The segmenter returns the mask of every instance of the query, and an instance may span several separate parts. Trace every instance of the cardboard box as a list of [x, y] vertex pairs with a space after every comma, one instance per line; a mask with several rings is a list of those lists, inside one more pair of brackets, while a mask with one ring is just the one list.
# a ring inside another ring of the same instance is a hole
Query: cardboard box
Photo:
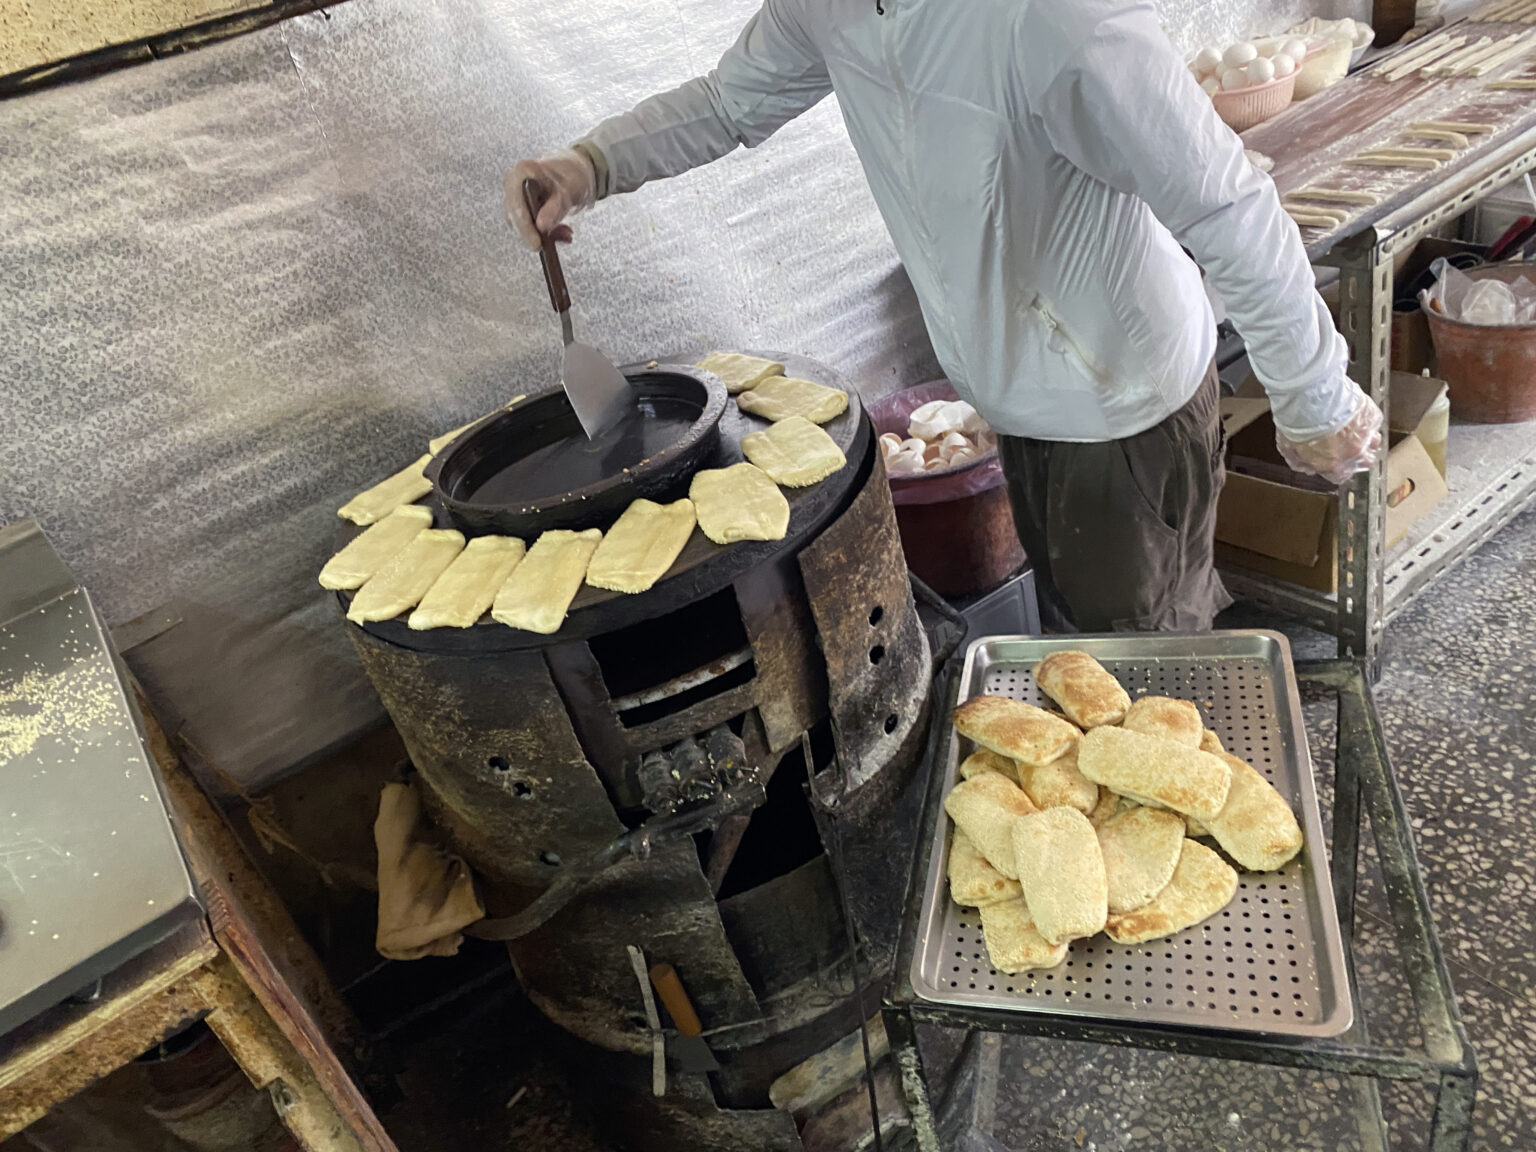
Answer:
[[[1218, 505], [1215, 554], [1219, 565], [1250, 570], [1327, 593], [1337, 592], [1338, 491], [1325, 481], [1292, 472], [1279, 455], [1268, 401], [1254, 380], [1221, 402], [1222, 417], [1227, 439], [1227, 480]], [[1445, 387], [1442, 382], [1406, 375], [1393, 377], [1387, 473], [1390, 495], [1386, 515], [1386, 543], [1389, 548], [1405, 536], [1410, 526], [1447, 494], [1446, 484], [1414, 432]]]

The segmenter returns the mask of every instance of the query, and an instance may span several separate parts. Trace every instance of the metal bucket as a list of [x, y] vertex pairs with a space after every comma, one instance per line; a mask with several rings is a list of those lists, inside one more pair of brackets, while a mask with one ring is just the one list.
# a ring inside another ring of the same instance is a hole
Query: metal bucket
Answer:
[[[1424, 307], [1436, 354], [1440, 375], [1448, 384], [1452, 415], [1461, 420], [1479, 423], [1510, 423], [1536, 418], [1536, 324], [1506, 325], [1477, 325], [1451, 319]], [[1525, 263], [1484, 266], [1466, 272], [1471, 279], [1500, 279], [1510, 284], [1524, 274], [1536, 280], [1536, 265]]]

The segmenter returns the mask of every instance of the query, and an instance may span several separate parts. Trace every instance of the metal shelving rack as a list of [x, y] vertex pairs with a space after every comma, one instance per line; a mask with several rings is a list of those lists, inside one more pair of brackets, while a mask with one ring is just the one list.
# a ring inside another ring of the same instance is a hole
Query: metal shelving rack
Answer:
[[[1235, 596], [1281, 611], [1338, 637], [1340, 656], [1362, 659], [1374, 680], [1379, 674], [1384, 626], [1435, 579], [1472, 552], [1536, 497], [1536, 423], [1523, 426], [1454, 426], [1448, 456], [1453, 465], [1461, 452], [1480, 457], [1481, 466], [1452, 476], [1451, 494], [1389, 555], [1385, 547], [1386, 461], [1340, 490], [1337, 594], [1322, 593], [1249, 572], [1223, 571]], [[1339, 328], [1348, 343], [1351, 376], [1387, 410], [1395, 260], [1431, 231], [1469, 211], [1478, 201], [1536, 168], [1536, 102], [1527, 101], [1516, 113], [1503, 106], [1498, 137], [1439, 171], [1404, 177], [1401, 190], [1345, 226], [1327, 234], [1309, 233], [1308, 254], [1315, 265], [1336, 268], [1340, 274]], [[1245, 143], [1276, 158], [1276, 182], [1288, 191], [1306, 181], [1287, 176], [1306, 165], [1317, 171], [1317, 142], [1367, 134], [1398, 112], [1440, 95], [1430, 87], [1401, 90], [1359, 74], [1246, 135]], [[1465, 90], [1443, 99], [1450, 106], [1481, 100], [1477, 91]], [[1388, 91], [1399, 91], [1402, 108], [1386, 105]]]
[[[917, 1042], [916, 1025], [927, 1024], [985, 1034], [1016, 1034], [1329, 1072], [1364, 1079], [1354, 1107], [1363, 1149], [1379, 1150], [1389, 1147], [1379, 1091], [1380, 1080], [1418, 1083], [1436, 1094], [1427, 1148], [1432, 1152], [1464, 1152], [1478, 1079], [1476, 1060], [1458, 1012], [1445, 960], [1435, 933], [1406, 815], [1362, 662], [1337, 660], [1297, 666], [1298, 682], [1337, 694], [1339, 714], [1335, 754], [1331, 866], [1334, 894], [1347, 953], [1355, 1023], [1335, 1040], [1305, 1040], [1071, 1016], [938, 1004], [917, 997], [910, 978], [935, 822], [943, 818], [941, 762], [950, 726], [935, 723], [927, 755], [930, 777], [892, 988], [882, 1004], [883, 1022], [898, 1064], [920, 1152], [942, 1152], [947, 1126], [937, 1113]], [[1354, 944], [1362, 821], [1367, 818], [1374, 839], [1404, 981], [1412, 994], [1422, 1046], [1388, 1046], [1372, 1039], [1356, 972]], [[939, 698], [953, 706], [959, 681], [959, 661], [951, 661], [939, 684]], [[969, 1092], [996, 1096], [996, 1078], [984, 1075], [967, 1085]], [[991, 1099], [974, 1099], [973, 1114], [990, 1115]]]

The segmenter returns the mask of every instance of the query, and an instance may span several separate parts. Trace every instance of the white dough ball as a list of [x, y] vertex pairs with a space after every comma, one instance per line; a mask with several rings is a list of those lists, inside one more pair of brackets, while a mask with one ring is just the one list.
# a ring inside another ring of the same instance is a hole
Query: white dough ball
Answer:
[[1290, 75], [1296, 71], [1296, 61], [1290, 56], [1284, 53], [1278, 53], [1272, 60], [1272, 64], [1276, 78], [1282, 78]]
[[1307, 54], [1307, 45], [1305, 41], [1299, 38], [1291, 38], [1281, 46], [1280, 51], [1291, 58], [1299, 66], [1304, 61]]
[[1232, 91], [1247, 87], [1249, 83], [1246, 71], [1242, 68], [1233, 67], [1224, 71], [1221, 77], [1220, 84], [1222, 91]]
[[1254, 42], [1259, 58], [1266, 58], [1274, 56], [1279, 49], [1281, 42], [1275, 39], [1268, 39]]
[[1255, 59], [1259, 55], [1253, 43], [1241, 42], [1229, 46], [1222, 55], [1222, 62], [1226, 68], [1231, 69], [1240, 68]]
[[1209, 45], [1200, 48], [1193, 58], [1192, 66], [1203, 76], [1214, 72], [1223, 61], [1221, 50]]
[[1209, 76], [1201, 81], [1201, 88], [1208, 94], [1213, 94], [1221, 90], [1220, 80], [1213, 76]]
[[1274, 64], [1270, 59], [1259, 57], [1247, 65], [1246, 72], [1249, 82], [1255, 85], [1267, 84], [1275, 79], [1276, 71]]

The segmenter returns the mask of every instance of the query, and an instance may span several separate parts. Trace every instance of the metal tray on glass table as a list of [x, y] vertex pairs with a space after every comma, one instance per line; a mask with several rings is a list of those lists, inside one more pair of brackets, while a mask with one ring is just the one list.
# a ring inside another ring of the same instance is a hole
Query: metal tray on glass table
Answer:
[[[1162, 695], [1193, 700], [1227, 749], [1263, 773], [1296, 812], [1306, 842], [1301, 853], [1279, 872], [1241, 872], [1236, 895], [1223, 912], [1183, 932], [1139, 945], [1116, 945], [1104, 935], [1072, 942], [1066, 961], [1052, 969], [1005, 975], [990, 967], [977, 911], [958, 907], [949, 897], [946, 873], [952, 822], [941, 814], [936, 822], [910, 978], [916, 995], [930, 1001], [955, 1005], [1307, 1038], [1334, 1037], [1349, 1029], [1353, 1015], [1340, 930], [1332, 893], [1322, 825], [1287, 640], [1280, 634], [1261, 631], [1228, 631], [1195, 636], [1132, 634], [1049, 638], [991, 637], [971, 643], [960, 679], [959, 701], [981, 694], [1003, 695], [1051, 708], [1029, 673], [1034, 664], [1053, 650], [1074, 649], [1090, 653], [1121, 681], [1131, 696]], [[943, 795], [957, 783], [963, 741], [951, 730], [935, 767], [945, 774]]]

